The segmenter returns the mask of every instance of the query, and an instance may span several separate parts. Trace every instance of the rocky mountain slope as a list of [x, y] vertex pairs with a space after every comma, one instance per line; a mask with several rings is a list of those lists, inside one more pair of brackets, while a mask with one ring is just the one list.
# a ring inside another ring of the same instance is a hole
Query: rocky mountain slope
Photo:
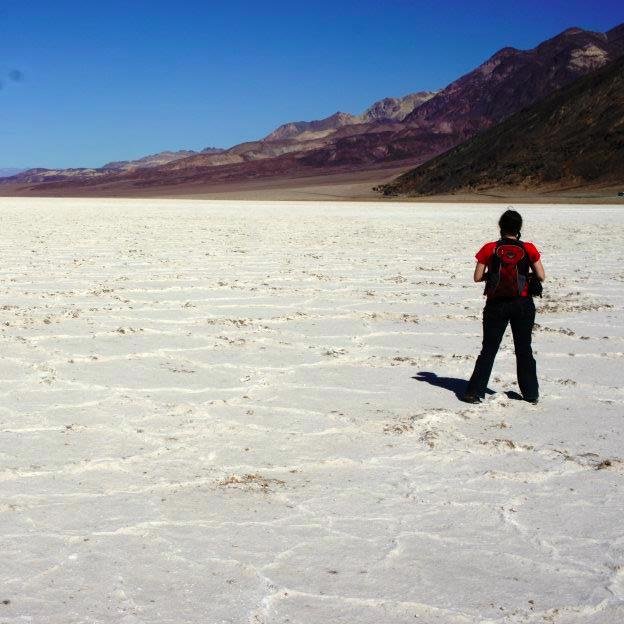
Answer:
[[378, 188], [384, 195], [424, 195], [471, 191], [512, 186], [524, 189], [573, 187], [624, 182], [624, 56], [600, 70], [575, 82], [529, 108], [522, 111], [448, 152], [401, 176], [395, 182]]
[[388, 97], [377, 102], [367, 109], [359, 118], [363, 122], [395, 120], [402, 121], [411, 113], [415, 111], [418, 107], [435, 96], [438, 92], [426, 91], [419, 92], [410, 94], [401, 98], [396, 98]]
[[461, 131], [465, 124], [484, 126], [491, 125], [532, 104], [572, 81], [597, 69], [624, 54], [623, 40], [624, 24], [606, 33], [598, 33], [575, 28], [571, 28], [531, 50], [524, 51], [509, 47], [502, 49], [475, 70], [452, 83], [427, 104], [421, 107], [406, 118], [407, 123], [442, 124], [445, 130], [455, 129]]

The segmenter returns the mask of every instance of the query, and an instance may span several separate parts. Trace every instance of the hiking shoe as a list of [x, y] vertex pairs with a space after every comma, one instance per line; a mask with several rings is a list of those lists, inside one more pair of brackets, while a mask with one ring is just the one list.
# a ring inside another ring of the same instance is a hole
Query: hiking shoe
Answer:
[[467, 393], [462, 397], [462, 401], [468, 403], [476, 404], [481, 403], [481, 398], [474, 394], [471, 393]]
[[534, 397], [536, 398], [525, 398], [525, 402], [526, 401], [534, 405], [537, 405], [539, 401], [539, 397]]

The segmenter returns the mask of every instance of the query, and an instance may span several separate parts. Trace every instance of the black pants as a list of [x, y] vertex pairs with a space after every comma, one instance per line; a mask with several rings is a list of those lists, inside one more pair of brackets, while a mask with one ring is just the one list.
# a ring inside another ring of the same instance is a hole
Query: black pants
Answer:
[[474, 370], [468, 385], [467, 393], [481, 397], [485, 394], [495, 358], [508, 323], [511, 325], [515, 349], [518, 384], [521, 392], [525, 399], [530, 400], [538, 398], [539, 390], [536, 372], [536, 365], [531, 346], [532, 331], [535, 318], [535, 307], [532, 297], [517, 297], [510, 299], [492, 299], [487, 301], [483, 311], [483, 340], [481, 352], [477, 359]]

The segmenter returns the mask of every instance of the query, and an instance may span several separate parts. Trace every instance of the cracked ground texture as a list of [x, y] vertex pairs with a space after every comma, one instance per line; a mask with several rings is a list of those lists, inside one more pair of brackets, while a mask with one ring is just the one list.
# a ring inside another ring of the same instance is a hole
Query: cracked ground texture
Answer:
[[533, 335], [543, 399], [534, 407], [517, 399], [512, 341], [505, 335], [484, 405], [471, 406], [457, 401], [480, 345], [481, 287], [471, 283], [474, 253], [484, 241], [494, 239], [501, 205], [1, 199], [0, 292], [0, 623], [291, 624], [517, 623], [620, 624], [624, 619], [624, 390], [624, 212], [615, 206], [523, 206], [526, 236], [540, 247], [548, 276]]

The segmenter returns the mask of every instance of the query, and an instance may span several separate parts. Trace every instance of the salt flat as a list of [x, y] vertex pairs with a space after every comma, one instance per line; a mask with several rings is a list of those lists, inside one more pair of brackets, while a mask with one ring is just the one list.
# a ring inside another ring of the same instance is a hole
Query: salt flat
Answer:
[[624, 390], [624, 210], [597, 206], [520, 207], [526, 223], [524, 237], [539, 245], [548, 276], [545, 298], [539, 301], [535, 345], [542, 400], [535, 408], [504, 394], [516, 390], [512, 340], [506, 335], [484, 405], [468, 406], [455, 398], [471, 371], [480, 343], [481, 286], [471, 283], [473, 256], [480, 244], [496, 236], [495, 222], [505, 206], [168, 201], [0, 199], [2, 262], [0, 269], [0, 540], [0, 623], [200, 623], [303, 624], [504, 623], [618, 624], [624, 621]]

